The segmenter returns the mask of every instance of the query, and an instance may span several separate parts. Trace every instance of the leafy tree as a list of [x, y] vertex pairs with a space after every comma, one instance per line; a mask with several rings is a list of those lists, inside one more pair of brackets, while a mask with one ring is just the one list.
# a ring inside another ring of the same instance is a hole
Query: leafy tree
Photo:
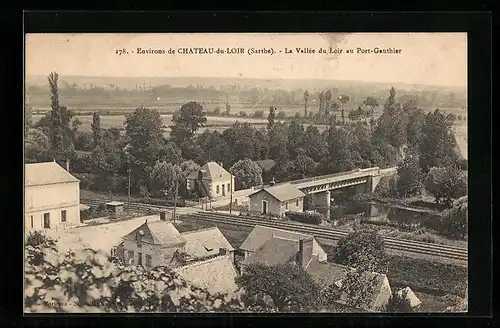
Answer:
[[171, 141], [166, 141], [164, 145], [160, 149], [160, 151], [159, 160], [168, 162], [174, 164], [180, 164], [183, 160], [182, 154], [181, 150], [177, 147], [175, 143]]
[[397, 176], [393, 176], [391, 177], [382, 177], [381, 179], [375, 188], [373, 194], [378, 197], [385, 198], [391, 198], [396, 196], [397, 192], [397, 181], [399, 180]]
[[366, 229], [359, 229], [340, 239], [333, 251], [333, 261], [347, 266], [356, 268], [360, 271], [380, 272], [383, 273], [387, 271], [387, 258], [385, 248], [385, 244], [383, 240], [376, 230]]
[[276, 108], [271, 106], [269, 109], [268, 120], [267, 130], [270, 131], [274, 128], [275, 121], [276, 117]]
[[256, 158], [255, 147], [256, 142], [255, 137], [256, 130], [248, 123], [241, 123], [237, 121], [229, 128], [222, 133], [222, 136], [228, 148], [228, 152], [223, 161], [227, 167], [238, 161], [247, 158], [252, 159]]
[[31, 128], [33, 129], [29, 129], [25, 135], [24, 145], [25, 159], [28, 162], [37, 162], [39, 158], [40, 153], [49, 149], [49, 138], [41, 129], [35, 128]]
[[217, 162], [222, 162], [228, 158], [229, 154], [229, 148], [226, 143], [221, 134], [217, 131], [211, 131], [207, 130], [200, 134], [197, 139], [197, 142], [202, 150], [202, 158], [204, 162], [214, 161]]
[[324, 104], [325, 102], [324, 111], [325, 116], [328, 116], [329, 114], [330, 107], [330, 103], [332, 99], [332, 94], [331, 90], [327, 90], [324, 95]]
[[92, 130], [94, 145], [94, 147], [101, 145], [102, 138], [100, 124], [100, 117], [99, 112], [94, 112], [93, 114], [93, 118], [91, 126]]
[[425, 114], [422, 109], [417, 107], [414, 101], [408, 101], [403, 105], [403, 109], [404, 113], [408, 116], [406, 131], [408, 144], [411, 146], [419, 146], [422, 141], [422, 127], [424, 123], [425, 118]]
[[452, 208], [447, 210], [443, 212], [442, 217], [442, 223], [445, 229], [449, 235], [463, 239], [467, 236], [468, 232], [468, 200], [467, 196], [463, 196], [455, 201]]
[[280, 311], [284, 311], [288, 310], [295, 311], [303, 311], [318, 304], [320, 292], [318, 286], [307, 272], [295, 264], [281, 264], [273, 266], [268, 266], [260, 263], [257, 263], [246, 266], [243, 274], [236, 279], [237, 285], [244, 289], [247, 297], [251, 299], [266, 297], [270, 298], [275, 307]]
[[227, 102], [225, 104], [225, 112], [226, 116], [230, 116], [231, 109], [231, 105]]
[[191, 140], [200, 127], [203, 127], [207, 120], [202, 106], [196, 102], [190, 102], [181, 106], [179, 110], [174, 113], [172, 121], [173, 121], [172, 129], [170, 134], [173, 141], [179, 146], [188, 139]]
[[398, 166], [398, 170], [397, 191], [399, 195], [404, 198], [414, 196], [420, 194], [423, 187], [424, 174], [423, 174], [419, 165], [419, 161], [416, 152], [411, 151], [406, 157]]
[[286, 113], [283, 111], [279, 111], [277, 115], [277, 118], [282, 119], [282, 120], [286, 118]]
[[24, 110], [24, 130], [25, 134], [28, 132], [32, 124], [32, 107], [26, 104], [25, 103]]
[[304, 107], [305, 111], [304, 112], [304, 116], [307, 117], [308, 113], [307, 108], [309, 97], [309, 92], [306, 90], [305, 90], [303, 95], [304, 101]]
[[327, 146], [328, 152], [327, 156], [323, 159], [323, 166], [327, 172], [334, 173], [347, 171], [352, 169], [353, 167], [351, 150], [350, 149], [350, 141], [349, 134], [346, 129], [342, 128], [338, 128], [334, 126], [330, 126], [330, 127], [327, 131]]
[[308, 125], [305, 131], [305, 135], [304, 144], [308, 146], [305, 147], [306, 155], [311, 158], [316, 162], [320, 162], [324, 158], [327, 151], [325, 141], [322, 137], [317, 127], [313, 125]]
[[291, 180], [300, 179], [308, 177], [313, 176], [316, 170], [317, 163], [311, 158], [302, 153], [297, 156], [293, 162], [290, 162], [286, 169], [286, 176], [287, 180]]
[[422, 139], [420, 145], [420, 164], [424, 172], [428, 172], [431, 167], [440, 166], [447, 166], [457, 162], [458, 156], [455, 150], [456, 146], [455, 137], [452, 129], [453, 125], [453, 119], [449, 116], [445, 116], [438, 108], [433, 112], [427, 113], [422, 129]]
[[[370, 309], [372, 304], [371, 305], [373, 295], [375, 291], [377, 276], [368, 273], [361, 269], [349, 270], [341, 282], [340, 293], [344, 298], [347, 305], [355, 308]], [[372, 310], [379, 310], [377, 309], [371, 309]]]
[[175, 194], [175, 190], [178, 185], [181, 170], [179, 167], [167, 162], [162, 162], [158, 161], [153, 168], [150, 175], [150, 186], [149, 190], [153, 196], [168, 197], [174, 198]]
[[261, 130], [257, 130], [255, 131], [254, 140], [254, 149], [255, 159], [261, 159], [259, 160], [267, 159], [269, 155], [269, 140], [266, 132], [264, 128], [259, 129]]
[[136, 109], [133, 113], [126, 115], [125, 126], [126, 136], [129, 141], [129, 145], [127, 148], [128, 157], [130, 161], [130, 166], [132, 170], [133, 180], [137, 186], [145, 184], [149, 181], [149, 174], [151, 169], [159, 157], [162, 148], [164, 144], [162, 127], [163, 125], [161, 117], [157, 110], [142, 107]]
[[374, 110], [379, 106], [378, 101], [373, 97], [369, 96], [363, 101], [363, 105], [371, 108], [371, 117], [374, 121]]
[[349, 96], [345, 95], [341, 95], [339, 98], [340, 103], [342, 104], [341, 109], [342, 124], [345, 124], [345, 106], [349, 101]]
[[58, 152], [63, 150], [63, 139], [62, 122], [60, 110], [58, 90], [58, 74], [55, 72], [49, 74], [48, 79], [51, 92], [51, 124], [52, 122], [51, 131], [51, 147], [54, 151]]
[[320, 92], [319, 95], [319, 112], [318, 110], [319, 117], [321, 117], [323, 112], [324, 104], [324, 92]]
[[275, 160], [278, 166], [281, 166], [287, 163], [288, 159], [287, 142], [288, 144], [288, 128], [286, 124], [277, 122], [279, 123], [274, 123], [274, 127], [268, 131], [269, 143], [269, 155], [271, 159]]
[[288, 125], [288, 135], [287, 148], [291, 159], [296, 158], [298, 153], [300, 149], [305, 149], [306, 145], [304, 142], [305, 140], [305, 135], [304, 126], [298, 123], [294, 120]]
[[467, 178], [465, 173], [461, 172], [459, 168], [454, 165], [446, 167], [435, 167], [431, 168], [425, 180], [425, 187], [427, 192], [433, 196], [434, 196], [437, 203], [442, 203], [451, 206], [454, 200], [467, 195]]
[[228, 171], [235, 176], [235, 189], [246, 189], [255, 186], [263, 184], [262, 175], [262, 170], [259, 165], [255, 162], [249, 159], [246, 159], [237, 161]]

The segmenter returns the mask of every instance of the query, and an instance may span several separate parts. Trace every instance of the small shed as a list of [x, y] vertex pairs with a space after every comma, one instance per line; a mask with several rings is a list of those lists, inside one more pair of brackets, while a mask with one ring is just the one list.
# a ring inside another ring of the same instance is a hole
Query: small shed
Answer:
[[107, 203], [106, 204], [106, 211], [110, 212], [112, 217], [115, 218], [117, 218], [123, 216], [124, 212], [124, 202], [112, 201]]

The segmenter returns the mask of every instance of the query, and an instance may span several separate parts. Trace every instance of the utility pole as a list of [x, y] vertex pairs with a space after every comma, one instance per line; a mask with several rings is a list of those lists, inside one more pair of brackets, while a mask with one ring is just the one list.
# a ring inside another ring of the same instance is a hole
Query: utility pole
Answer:
[[176, 185], [175, 189], [174, 204], [173, 217], [173, 221], [175, 224], [176, 216], [176, 209], [178, 193], [178, 186], [179, 180], [176, 171]]
[[231, 215], [232, 211], [232, 205], [233, 199], [232, 201], [233, 197], [232, 199], [233, 193], [233, 176], [231, 173], [230, 184], [230, 198], [229, 211]]
[[128, 169], [128, 200], [127, 215], [129, 215], [130, 207], [130, 196], [131, 180], [131, 169]]

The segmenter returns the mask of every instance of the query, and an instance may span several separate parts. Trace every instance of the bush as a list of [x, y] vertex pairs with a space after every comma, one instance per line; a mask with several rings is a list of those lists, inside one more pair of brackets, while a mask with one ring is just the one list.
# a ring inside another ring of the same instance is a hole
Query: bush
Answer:
[[404, 286], [409, 286], [414, 290], [429, 288], [438, 290], [443, 294], [451, 294], [461, 296], [465, 294], [467, 287], [467, 268], [450, 264], [444, 264], [428, 261], [421, 259], [411, 258], [400, 256], [392, 256], [389, 260], [389, 269], [387, 275], [392, 284]]
[[264, 116], [264, 111], [262, 110], [257, 110], [253, 113], [252, 117], [255, 118], [263, 118]]
[[285, 119], [286, 117], [286, 113], [283, 111], [279, 111], [277, 115], [277, 118], [280, 119]]
[[320, 225], [323, 219], [323, 215], [313, 212], [292, 212], [290, 211], [285, 214], [286, 218], [290, 220], [304, 223]]
[[240, 117], [247, 117], [248, 116], [247, 112], [243, 111], [240, 111], [239, 114]]
[[296, 119], [301, 119], [302, 117], [302, 116], [300, 112], [296, 112], [294, 116]]
[[[154, 198], [144, 197], [139, 200], [140, 203], [161, 206], [170, 206], [168, 207], [174, 206], [175, 201], [170, 199], [162, 200], [164, 199], [158, 199]], [[178, 199], [176, 205], [178, 207], [185, 207], [187, 202], [183, 199]]]
[[221, 111], [220, 107], [216, 107], [214, 110], [214, 114], [216, 115], [220, 115]]

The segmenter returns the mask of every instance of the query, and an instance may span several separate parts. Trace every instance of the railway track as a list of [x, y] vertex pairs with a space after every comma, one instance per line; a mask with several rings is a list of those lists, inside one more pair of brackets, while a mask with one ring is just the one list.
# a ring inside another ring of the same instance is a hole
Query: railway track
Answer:
[[[305, 224], [299, 224], [283, 221], [271, 220], [253, 217], [241, 216], [205, 211], [199, 211], [199, 212], [187, 214], [179, 214], [180, 218], [184, 218], [214, 223], [252, 228], [258, 225], [286, 230], [312, 235], [316, 237], [333, 241], [337, 241], [348, 234], [347, 232], [337, 229], [325, 227], [321, 227]], [[453, 246], [444, 245], [421, 242], [387, 237], [383, 237], [387, 250], [402, 251], [463, 261], [467, 261], [468, 257], [467, 249]], [[173, 207], [130, 202], [130, 210], [140, 212], [149, 213], [156, 211], [173, 210]], [[105, 203], [105, 200], [93, 199], [82, 199], [81, 202], [87, 205], [97, 205]], [[129, 208], [126, 201], [124, 203], [125, 209]]]
[[[253, 228], [255, 225], [259, 225], [302, 233], [312, 235], [319, 238], [336, 241], [348, 234], [347, 232], [325, 227], [317, 227], [309, 225], [267, 220], [257, 218], [253, 218], [216, 213], [208, 212], [199, 212], [197, 213], [181, 215], [181, 221], [182, 217], [202, 221]], [[467, 261], [467, 249], [451, 246], [427, 243], [393, 238], [387, 237], [383, 237], [387, 249], [392, 250], [409, 252], [447, 258], [456, 260]]]

